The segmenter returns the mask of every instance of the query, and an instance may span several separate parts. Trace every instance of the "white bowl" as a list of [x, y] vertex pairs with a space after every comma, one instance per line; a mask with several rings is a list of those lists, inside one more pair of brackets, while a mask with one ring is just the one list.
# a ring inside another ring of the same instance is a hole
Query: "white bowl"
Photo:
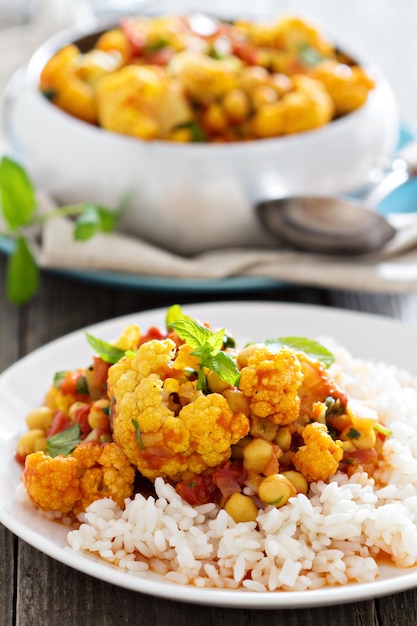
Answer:
[[389, 85], [381, 72], [349, 49], [349, 54], [368, 69], [376, 81], [376, 86], [360, 109], [319, 129], [290, 136], [231, 144], [179, 144], [159, 141], [147, 142], [103, 130], [73, 118], [49, 102], [38, 90], [39, 73], [49, 56], [66, 43], [78, 40], [84, 33], [69, 30], [50, 39], [35, 52], [27, 68], [14, 76], [6, 91], [5, 130], [16, 156], [21, 159], [35, 183], [53, 195], [61, 203], [92, 202], [115, 208], [125, 205], [120, 228], [169, 250], [182, 254], [193, 254], [216, 248], [231, 246], [266, 245], [271, 242], [257, 222], [253, 208], [256, 201], [284, 195], [309, 193], [322, 194], [349, 193], [366, 185], [371, 171], [383, 156], [391, 154], [396, 146], [399, 130], [397, 107]]

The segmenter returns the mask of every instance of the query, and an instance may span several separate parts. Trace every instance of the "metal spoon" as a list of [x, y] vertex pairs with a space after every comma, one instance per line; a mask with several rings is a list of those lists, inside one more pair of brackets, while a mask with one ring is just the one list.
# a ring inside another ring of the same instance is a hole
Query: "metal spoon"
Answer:
[[378, 251], [397, 235], [398, 229], [394, 224], [404, 222], [402, 214], [384, 217], [373, 209], [379, 202], [396, 188], [412, 177], [417, 176], [417, 141], [406, 146], [392, 163], [389, 171], [385, 171], [380, 181], [367, 195], [366, 200], [361, 202], [344, 198], [311, 196], [298, 196], [261, 201], [256, 206], [257, 215], [263, 225], [269, 232], [280, 240], [289, 243], [298, 249], [325, 254], [359, 255]]

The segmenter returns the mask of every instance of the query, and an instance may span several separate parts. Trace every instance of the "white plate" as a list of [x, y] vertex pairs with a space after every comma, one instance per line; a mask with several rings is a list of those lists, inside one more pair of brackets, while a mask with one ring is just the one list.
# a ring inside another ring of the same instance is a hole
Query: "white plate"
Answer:
[[[80, 330], [53, 342], [27, 356], [11, 367], [0, 376], [0, 515], [0, 521], [18, 536], [49, 556], [77, 570], [122, 587], [144, 593], [179, 601], [220, 606], [247, 608], [299, 608], [353, 602], [402, 591], [417, 585], [417, 568], [404, 569], [382, 566], [380, 578], [376, 582], [299, 592], [283, 592], [257, 593], [238, 590], [200, 589], [190, 586], [181, 586], [165, 582], [157, 575], [127, 573], [94, 557], [73, 552], [66, 547], [66, 528], [58, 524], [47, 521], [29, 505], [20, 503], [15, 498], [15, 491], [20, 481], [20, 469], [13, 457], [17, 439], [25, 429], [25, 415], [29, 409], [39, 404], [56, 371], [88, 365], [92, 355], [85, 338], [85, 330]], [[314, 337], [321, 335], [332, 336], [350, 350], [354, 356], [389, 362], [405, 368], [417, 375], [417, 330], [396, 321], [373, 315], [304, 305], [238, 302], [194, 305], [184, 306], [184, 311], [201, 319], [210, 321], [213, 326], [227, 327], [240, 343], [293, 334]], [[127, 323], [136, 323], [144, 329], [152, 325], [164, 325], [166, 308], [115, 319], [89, 327], [88, 331], [109, 341], [117, 337]]]

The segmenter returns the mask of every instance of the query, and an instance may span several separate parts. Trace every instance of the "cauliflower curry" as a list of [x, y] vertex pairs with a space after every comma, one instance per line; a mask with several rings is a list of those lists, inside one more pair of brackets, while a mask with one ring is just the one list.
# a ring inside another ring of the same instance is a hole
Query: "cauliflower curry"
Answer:
[[144, 140], [164, 140], [176, 142], [232, 142], [275, 137], [315, 129], [362, 106], [375, 84], [364, 68], [337, 49], [313, 25], [298, 17], [289, 15], [272, 22], [254, 23], [243, 21], [225, 22], [200, 15], [168, 15], [157, 17], [138, 16], [122, 19], [118, 26], [99, 35], [92, 49], [84, 51], [73, 43], [66, 46], [52, 56], [42, 70], [39, 87], [42, 93], [57, 106], [75, 117], [113, 132], [129, 135]]
[[225, 329], [212, 330], [209, 325], [184, 315], [177, 304], [168, 310], [166, 331], [153, 327], [143, 334], [137, 326], [130, 324], [112, 344], [87, 334], [87, 339], [96, 353], [89, 367], [57, 373], [43, 404], [26, 415], [28, 430], [18, 441], [16, 459], [24, 465], [22, 481], [30, 499], [39, 509], [72, 516], [82, 512], [94, 500], [111, 496], [123, 509], [125, 500], [138, 491], [151, 490], [157, 476], [174, 485], [179, 494], [192, 505], [215, 501], [237, 521], [256, 520], [259, 508], [283, 506], [296, 493], [308, 494], [310, 482], [327, 480], [337, 472], [372, 471], [378, 461], [381, 444], [390, 433], [379, 423], [377, 414], [349, 398], [332, 380], [328, 370], [333, 358], [330, 352], [315, 341], [298, 337], [287, 337], [249, 344], [239, 350]]

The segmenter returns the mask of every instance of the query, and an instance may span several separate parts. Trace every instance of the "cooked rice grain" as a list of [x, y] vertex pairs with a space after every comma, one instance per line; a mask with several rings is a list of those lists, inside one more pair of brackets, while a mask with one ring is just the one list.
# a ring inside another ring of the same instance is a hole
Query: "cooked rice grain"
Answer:
[[157, 498], [136, 495], [122, 511], [110, 498], [96, 501], [80, 516], [81, 526], [67, 535], [72, 550], [94, 553], [126, 570], [140, 574], [150, 569], [175, 584], [193, 584], [199, 587], [243, 588], [253, 592], [315, 589], [328, 585], [374, 581], [378, 576], [378, 554], [387, 553], [398, 567], [411, 567], [417, 562], [417, 379], [392, 366], [353, 359], [347, 351], [325, 340], [337, 357], [331, 372], [337, 383], [352, 397], [364, 402], [378, 412], [381, 421], [392, 430], [393, 435], [384, 443], [384, 459], [371, 479], [363, 472], [350, 477], [338, 472], [328, 483], [319, 482], [311, 484], [309, 498], [300, 493], [280, 509], [269, 507], [258, 514], [257, 522], [235, 524], [225, 511], [212, 504], [192, 507], [182, 500], [172, 487], [159, 478], [155, 482]]

